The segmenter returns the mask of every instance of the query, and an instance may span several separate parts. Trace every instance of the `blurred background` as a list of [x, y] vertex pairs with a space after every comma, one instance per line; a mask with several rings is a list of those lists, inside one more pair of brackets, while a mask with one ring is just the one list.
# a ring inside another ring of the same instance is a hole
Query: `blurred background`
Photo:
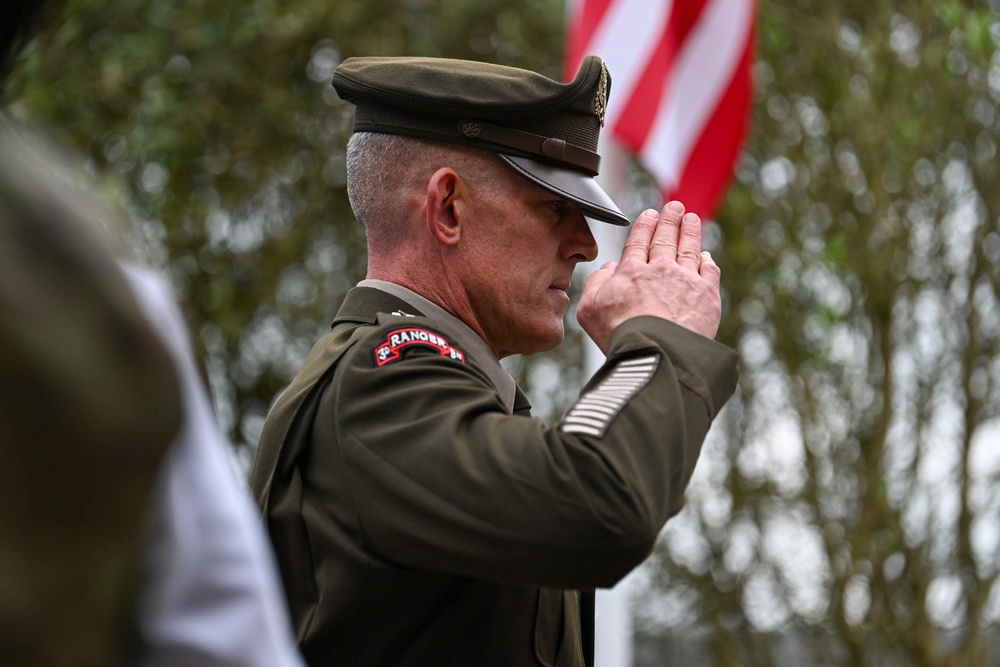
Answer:
[[[741, 388], [711, 432], [683, 513], [670, 522], [631, 595], [635, 665], [981, 666], [1000, 664], [1000, 306], [1000, 183], [997, 150], [1000, 133], [1000, 1], [918, 0], [903, 3], [760, 0], [756, 6], [750, 129], [731, 181], [705, 228], [706, 245], [722, 268], [725, 312], [719, 339], [741, 353]], [[16, 60], [2, 102], [5, 114], [40, 128], [81, 155], [111, 204], [127, 211], [132, 252], [167, 273], [189, 321], [221, 426], [233, 440], [236, 466], [248, 470], [266, 411], [330, 323], [344, 293], [364, 276], [364, 237], [347, 204], [344, 151], [354, 112], [329, 86], [334, 67], [351, 55], [423, 55], [479, 59], [528, 68], [560, 80], [565, 72], [567, 11], [563, 0], [282, 0], [70, 0]], [[586, 380], [584, 336], [570, 325], [566, 344], [552, 353], [508, 361], [542, 419], [558, 419]], [[640, 162], [626, 157], [619, 203], [630, 217], [663, 201], [657, 181]]]

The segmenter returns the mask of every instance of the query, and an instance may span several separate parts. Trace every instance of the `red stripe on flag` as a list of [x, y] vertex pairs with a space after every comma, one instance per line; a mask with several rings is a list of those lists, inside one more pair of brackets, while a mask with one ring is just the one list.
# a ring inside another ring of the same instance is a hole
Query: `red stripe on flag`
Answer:
[[574, 78], [581, 63], [585, 56], [589, 55], [586, 51], [609, 8], [616, 0], [579, 0], [579, 7], [570, 18], [570, 22], [565, 75], [565, 80], [570, 82]]
[[626, 100], [624, 108], [611, 129], [612, 134], [628, 149], [638, 152], [644, 144], [657, 113], [660, 101], [671, 77], [672, 64], [680, 45], [674, 37], [671, 22], [660, 39], [656, 49], [647, 63], [636, 88], [630, 98]]
[[[646, 25], [641, 44], [637, 44], [634, 32], [630, 30], [617, 35], [604, 34], [612, 23], [625, 27], [625, 23], [615, 19], [621, 0], [578, 0], [568, 18], [569, 32], [567, 39], [567, 80], [574, 77], [582, 59], [595, 48], [620, 49], [617, 53], [632, 71], [622, 72], [611, 71], [613, 98], [617, 95], [622, 105], [606, 130], [625, 147], [640, 155], [654, 149], [646, 143], [654, 137], [659, 142], [676, 140], [663, 134], [664, 130], [685, 126], [695, 133], [702, 128], [679, 173], [671, 173], [682, 165], [663, 167], [663, 157], [685, 160], [683, 156], [646, 156], [652, 168], [669, 173], [657, 173], [665, 197], [681, 199], [689, 209], [706, 218], [711, 215], [729, 182], [747, 131], [752, 95], [750, 76], [755, 28], [756, 0], [738, 0], [748, 5], [719, 0], [672, 0], [668, 16], [657, 13], [657, 25]], [[734, 12], [730, 20], [751, 23], [733, 30], [733, 22], [726, 26], [726, 39], [737, 33], [748, 36], [746, 44], [725, 43], [727, 53], [740, 59], [726, 73], [712, 68], [720, 63], [707, 63], [707, 70], [713, 77], [711, 86], [703, 86], [707, 94], [716, 95], [722, 87], [722, 96], [714, 106], [706, 99], [692, 106], [684, 104], [699, 94], [696, 78], [693, 91], [673, 92], [678, 64], [683, 64], [685, 85], [691, 87], [692, 68], [699, 65], [687, 57], [679, 63], [677, 58], [690, 46], [705, 52], [717, 37], [703, 32], [720, 26], [719, 6], [745, 10]], [[681, 120], [664, 118], [665, 104], [682, 107]], [[634, 90], [614, 89], [615, 76], [623, 76]], [[677, 139], [677, 149], [686, 146], [691, 134]], [[597, 53], [608, 60], [615, 53]], [[665, 181], [678, 179], [675, 188]], [[658, 121], [669, 122], [663, 127], [657, 126]], [[692, 118], [693, 111], [705, 116]], [[683, 96], [671, 100], [673, 94]]]
[[686, 39], [692, 27], [697, 23], [708, 0], [675, 0], [672, 11], [676, 21], [678, 34], [681, 42]]
[[748, 41], [730, 84], [707, 122], [684, 167], [680, 181], [675, 188], [664, 192], [665, 201], [677, 199], [683, 202], [688, 210], [697, 213], [704, 219], [711, 215], [732, 178], [733, 170], [745, 140], [749, 123], [752, 100], [752, 85], [750, 70], [754, 39], [754, 32], [752, 28]]
[[664, 101], [664, 93], [670, 81], [675, 59], [705, 6], [708, 0], [691, 0], [687, 2], [675, 2], [656, 49], [649, 59], [640, 79], [642, 83], [632, 93], [612, 130], [613, 135], [627, 148], [638, 152], [644, 144], [658, 112], [659, 105]]

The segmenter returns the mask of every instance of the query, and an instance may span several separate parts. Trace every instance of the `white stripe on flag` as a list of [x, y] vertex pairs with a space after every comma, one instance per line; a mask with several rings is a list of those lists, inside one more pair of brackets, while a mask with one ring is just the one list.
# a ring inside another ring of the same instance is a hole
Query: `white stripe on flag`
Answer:
[[673, 6], [673, 0], [618, 0], [610, 4], [603, 19], [583, 53], [597, 55], [604, 60], [612, 78], [612, 93], [608, 102], [605, 123], [606, 128], [613, 127], [640, 80], [648, 62], [659, 43]]
[[640, 154], [644, 163], [654, 175], [664, 191], [676, 185], [692, 150], [734, 76], [750, 35], [753, 23], [752, 4], [749, 0], [711, 0], [679, 53], [670, 84], [666, 89], [656, 118]]

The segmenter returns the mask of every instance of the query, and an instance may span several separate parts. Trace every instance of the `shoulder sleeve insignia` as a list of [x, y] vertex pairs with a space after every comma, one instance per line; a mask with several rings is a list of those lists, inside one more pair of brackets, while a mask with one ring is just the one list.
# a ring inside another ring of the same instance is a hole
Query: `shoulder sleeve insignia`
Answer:
[[619, 362], [609, 375], [595, 387], [582, 396], [566, 415], [561, 425], [562, 432], [583, 434], [595, 437], [602, 437], [612, 421], [632, 398], [648, 383], [655, 373], [659, 362], [660, 354], [647, 356]]
[[455, 347], [442, 335], [421, 327], [404, 327], [391, 330], [386, 334], [385, 341], [376, 346], [372, 351], [373, 360], [377, 367], [381, 367], [400, 360], [404, 349], [414, 346], [428, 347], [437, 351], [443, 356], [458, 361], [462, 364], [466, 364], [465, 353]]

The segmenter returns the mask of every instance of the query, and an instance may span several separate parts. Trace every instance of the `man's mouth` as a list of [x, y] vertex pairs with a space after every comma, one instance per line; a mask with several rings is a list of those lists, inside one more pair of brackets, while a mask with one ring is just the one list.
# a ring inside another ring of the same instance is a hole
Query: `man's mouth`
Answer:
[[558, 290], [564, 292], [568, 292], [572, 283], [571, 279], [567, 278], [568, 279], [556, 280], [551, 284], [549, 289], [553, 289]]

